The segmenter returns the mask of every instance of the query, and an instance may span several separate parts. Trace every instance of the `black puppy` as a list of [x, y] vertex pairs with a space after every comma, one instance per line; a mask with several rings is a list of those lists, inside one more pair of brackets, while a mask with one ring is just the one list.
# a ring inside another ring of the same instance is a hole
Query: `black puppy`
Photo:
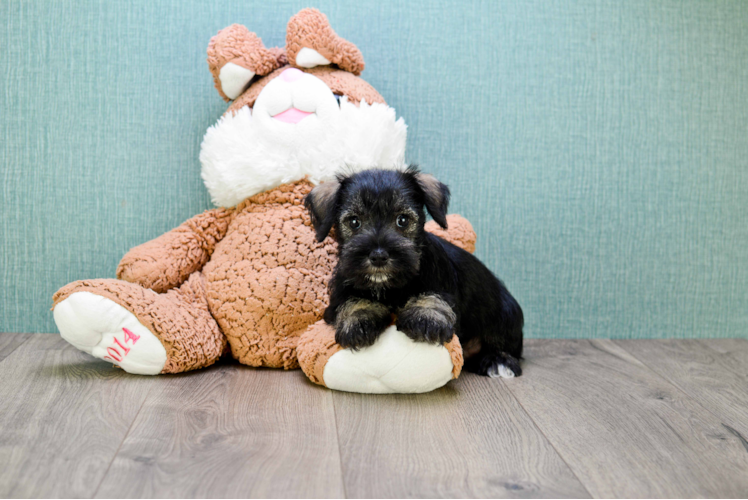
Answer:
[[397, 315], [396, 327], [415, 341], [446, 343], [456, 333], [463, 347], [466, 369], [483, 375], [508, 377], [521, 375], [523, 313], [519, 305], [502, 283], [473, 255], [424, 230], [425, 219], [424, 206], [440, 227], [447, 228], [446, 214], [450, 194], [448, 187], [431, 176], [412, 167], [404, 171], [371, 169], [318, 185], [305, 199], [319, 241], [323, 241], [334, 225], [339, 247], [339, 261], [330, 283], [330, 304], [323, 315], [326, 322], [336, 327], [336, 342], [343, 347], [355, 349], [372, 345], [380, 334], [391, 324], [393, 312]]

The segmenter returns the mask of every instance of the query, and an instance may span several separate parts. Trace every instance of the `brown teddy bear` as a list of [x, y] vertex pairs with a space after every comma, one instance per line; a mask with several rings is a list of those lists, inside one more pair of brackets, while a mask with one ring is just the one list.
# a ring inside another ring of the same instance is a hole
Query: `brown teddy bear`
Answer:
[[[233, 102], [216, 124], [207, 131], [201, 149], [202, 177], [217, 208], [208, 210], [153, 240], [130, 250], [117, 267], [117, 279], [84, 280], [67, 284], [53, 296], [54, 317], [63, 338], [80, 349], [135, 374], [177, 373], [209, 366], [227, 352], [246, 365], [294, 369], [301, 365], [312, 381], [340, 389], [367, 392], [420, 392], [438, 387], [458, 374], [462, 364], [461, 349], [456, 337], [447, 346], [416, 345], [392, 326], [373, 347], [352, 354], [336, 345], [332, 328], [320, 321], [328, 300], [327, 283], [336, 261], [336, 245], [331, 237], [318, 244], [302, 200], [315, 184], [333, 178], [336, 173], [372, 167], [404, 168], [406, 127], [375, 89], [359, 77], [365, 63], [357, 47], [337, 36], [322, 13], [305, 8], [289, 21], [285, 48], [266, 49], [258, 36], [237, 24], [220, 31], [208, 44], [208, 63], [220, 96]], [[466, 219], [452, 215], [447, 232], [432, 224], [429, 229], [472, 252], [476, 236]]]

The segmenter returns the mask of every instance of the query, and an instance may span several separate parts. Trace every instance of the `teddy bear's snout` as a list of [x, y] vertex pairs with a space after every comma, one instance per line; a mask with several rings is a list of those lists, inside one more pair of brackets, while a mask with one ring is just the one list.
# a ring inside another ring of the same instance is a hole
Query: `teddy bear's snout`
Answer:
[[292, 83], [298, 80], [302, 77], [304, 73], [300, 70], [295, 68], [288, 68], [281, 73], [281, 78], [288, 83]]

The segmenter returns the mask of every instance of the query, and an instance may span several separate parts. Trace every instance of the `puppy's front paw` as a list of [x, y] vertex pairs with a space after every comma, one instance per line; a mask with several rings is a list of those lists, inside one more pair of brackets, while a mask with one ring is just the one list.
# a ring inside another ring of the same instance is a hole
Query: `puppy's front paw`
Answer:
[[453, 335], [453, 331], [454, 325], [439, 317], [432, 317], [422, 311], [411, 309], [400, 314], [396, 324], [397, 328], [414, 341], [421, 342], [437, 343], [442, 344], [450, 341]]
[[360, 348], [371, 346], [391, 322], [391, 315], [388, 308], [382, 304], [362, 299], [353, 298], [344, 303], [338, 310], [335, 323], [336, 331], [335, 341], [342, 347], [356, 350]]
[[376, 340], [386, 327], [379, 324], [366, 317], [361, 317], [357, 318], [351, 318], [336, 327], [336, 331], [335, 340], [341, 347], [356, 350], [373, 345]]
[[437, 294], [424, 294], [410, 299], [399, 313], [396, 325], [398, 329], [415, 341], [438, 343], [442, 344], [450, 341], [453, 335], [456, 316], [452, 308]]

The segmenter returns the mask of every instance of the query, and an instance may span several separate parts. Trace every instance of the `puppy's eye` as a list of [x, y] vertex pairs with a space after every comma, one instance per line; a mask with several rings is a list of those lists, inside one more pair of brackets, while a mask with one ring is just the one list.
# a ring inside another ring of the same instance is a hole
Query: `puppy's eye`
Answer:
[[403, 228], [407, 226], [409, 221], [409, 217], [406, 215], [399, 215], [396, 222], [398, 227]]
[[361, 223], [360, 219], [356, 217], [353, 217], [349, 219], [349, 226], [354, 230], [360, 229]]

